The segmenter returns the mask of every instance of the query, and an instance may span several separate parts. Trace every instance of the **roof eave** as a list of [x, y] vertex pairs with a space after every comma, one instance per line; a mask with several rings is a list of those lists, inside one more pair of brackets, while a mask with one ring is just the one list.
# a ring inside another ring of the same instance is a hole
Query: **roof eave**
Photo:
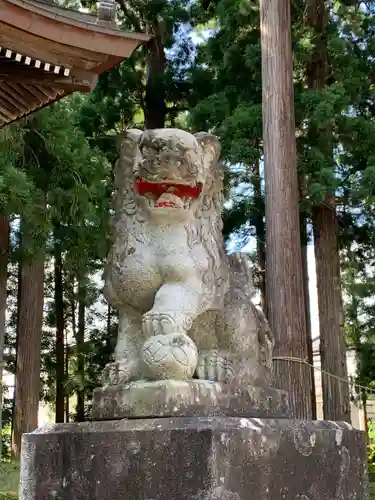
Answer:
[[93, 52], [98, 52], [110, 56], [128, 58], [137, 46], [150, 40], [151, 36], [143, 33], [125, 32], [107, 23], [99, 22], [93, 22], [96, 16], [84, 15], [75, 16], [74, 12], [55, 5], [51, 5], [33, 0], [0, 0], [0, 24], [8, 25], [31, 35], [53, 42]]

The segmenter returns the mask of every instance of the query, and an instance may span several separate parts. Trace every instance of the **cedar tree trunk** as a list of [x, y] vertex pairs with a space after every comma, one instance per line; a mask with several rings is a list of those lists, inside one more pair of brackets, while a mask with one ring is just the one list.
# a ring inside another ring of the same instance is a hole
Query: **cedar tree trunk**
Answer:
[[63, 275], [61, 249], [56, 235], [55, 239], [54, 272], [55, 289], [54, 289], [56, 329], [55, 354], [56, 356], [56, 384], [55, 419], [56, 423], [63, 423], [65, 418], [65, 397], [64, 382], [65, 378], [64, 333], [64, 311], [63, 288]]
[[[350, 407], [344, 327], [344, 318], [341, 286], [339, 244], [339, 225], [335, 207], [332, 196], [327, 196], [325, 202], [313, 209], [313, 221], [319, 312], [321, 369], [343, 379], [344, 382], [322, 373], [323, 408], [324, 420], [338, 420], [350, 422]], [[326, 86], [329, 75], [326, 27], [327, 23], [327, 14], [324, 0], [308, 0], [306, 10], [306, 22], [314, 30], [314, 48], [311, 59], [307, 66], [307, 78], [308, 88], [312, 91], [322, 89]], [[321, 149], [330, 147], [325, 153], [333, 157], [333, 147], [330, 148], [332, 133], [330, 129], [322, 136]]]
[[[4, 354], [4, 346], [6, 322], [7, 296], [7, 270], [8, 264], [9, 242], [9, 221], [6, 215], [2, 214], [0, 217], [0, 433], [2, 429], [2, 415], [3, 393], [3, 376]], [[1, 440], [0, 441], [0, 463], [1, 461], [2, 453]]]
[[[17, 343], [17, 351], [15, 393], [14, 422], [12, 441], [12, 452], [15, 457], [20, 457], [22, 434], [34, 431], [38, 426], [38, 415], [40, 395], [40, 373], [41, 351], [41, 341], [43, 322], [44, 285], [44, 262], [45, 258], [43, 249], [36, 252], [31, 256], [23, 254], [25, 249], [22, 245], [22, 252], [20, 274], [19, 313]], [[21, 244], [26, 245], [25, 239]]]
[[[275, 337], [275, 357], [283, 358], [294, 357], [302, 359], [307, 358], [306, 329], [300, 233], [299, 208], [298, 203], [299, 197], [297, 175], [292, 71], [291, 24], [290, 2], [283, 0], [260, 0], [262, 60], [263, 96], [263, 128], [265, 167], [266, 255], [266, 291], [269, 323]], [[309, 367], [302, 363], [276, 359], [274, 363], [274, 379], [277, 386], [288, 391], [292, 413], [295, 418], [304, 419], [311, 419], [311, 373]]]

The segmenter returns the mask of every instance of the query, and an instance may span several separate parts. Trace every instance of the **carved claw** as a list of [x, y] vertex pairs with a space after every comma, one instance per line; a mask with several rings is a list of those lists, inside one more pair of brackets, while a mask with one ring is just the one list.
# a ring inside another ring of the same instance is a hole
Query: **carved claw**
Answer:
[[137, 379], [138, 369], [137, 363], [133, 361], [124, 360], [122, 361], [117, 361], [107, 364], [104, 369], [102, 375], [102, 385], [107, 386], [120, 385], [125, 384], [133, 380]]
[[158, 335], [167, 335], [177, 333], [179, 332], [176, 322], [175, 318], [170, 314], [166, 313], [154, 312], [151, 310], [143, 316], [142, 325], [143, 331], [146, 337], [150, 337]]
[[196, 373], [199, 379], [228, 383], [235, 378], [235, 372], [231, 355], [227, 353], [223, 353], [216, 350], [201, 352], [199, 355]]

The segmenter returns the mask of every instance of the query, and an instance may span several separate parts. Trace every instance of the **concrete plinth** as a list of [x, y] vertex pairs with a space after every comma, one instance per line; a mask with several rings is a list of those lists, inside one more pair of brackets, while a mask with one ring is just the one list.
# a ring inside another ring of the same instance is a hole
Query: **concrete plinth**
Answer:
[[107, 421], [79, 424], [59, 424], [40, 429], [23, 437], [20, 500], [362, 500], [367, 499], [366, 449], [364, 435], [347, 424], [338, 424], [331, 422], [305, 422], [282, 419], [278, 420], [219, 417], [205, 418], [201, 417], [179, 418]]

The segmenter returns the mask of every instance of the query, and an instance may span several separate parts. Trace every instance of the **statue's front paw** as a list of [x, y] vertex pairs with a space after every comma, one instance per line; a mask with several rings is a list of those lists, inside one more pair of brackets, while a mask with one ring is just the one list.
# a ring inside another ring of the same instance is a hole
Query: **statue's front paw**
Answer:
[[234, 379], [236, 375], [233, 362], [233, 359], [231, 355], [227, 353], [223, 353], [217, 350], [213, 350], [211, 351], [206, 351], [199, 354], [196, 372], [199, 379], [206, 380], [215, 381], [223, 383], [229, 383]]
[[142, 321], [142, 325], [143, 331], [146, 337], [150, 337], [158, 335], [165, 335], [172, 334], [178, 332], [178, 328], [176, 320], [172, 313], [163, 313], [151, 310], [143, 316]]
[[137, 379], [137, 367], [136, 363], [131, 361], [124, 360], [122, 361], [117, 361], [107, 364], [104, 369], [102, 375], [102, 385], [107, 386], [120, 385], [128, 383], [133, 380]]

